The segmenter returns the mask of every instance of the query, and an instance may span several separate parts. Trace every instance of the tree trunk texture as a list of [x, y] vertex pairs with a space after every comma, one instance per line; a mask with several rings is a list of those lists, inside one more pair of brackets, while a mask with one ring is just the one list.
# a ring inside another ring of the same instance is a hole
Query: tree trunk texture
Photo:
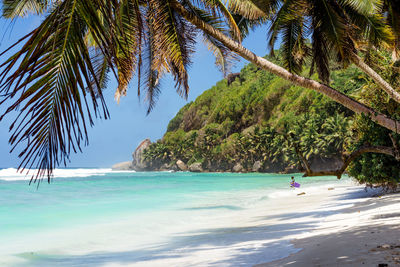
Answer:
[[260, 57], [244, 47], [239, 43], [231, 39], [218, 30], [207, 24], [191, 13], [186, 10], [180, 3], [174, 1], [173, 5], [176, 11], [182, 15], [185, 19], [197, 27], [218, 40], [232, 51], [261, 68], [270, 72], [282, 78], [291, 82], [296, 85], [306, 88], [314, 90], [327, 96], [336, 102], [339, 103], [358, 114], [364, 114], [370, 117], [371, 120], [384, 127], [396, 133], [400, 133], [400, 122], [393, 119], [383, 114], [378, 112], [367, 106], [351, 98], [329, 86], [313, 80], [291, 73], [285, 69], [269, 61], [262, 57]]
[[364, 62], [362, 58], [355, 54], [351, 54], [351, 61], [365, 73], [374, 80], [377, 85], [382, 89], [394, 100], [398, 103], [400, 103], [400, 94], [389, 85], [391, 84], [388, 83], [377, 73], [369, 66]]

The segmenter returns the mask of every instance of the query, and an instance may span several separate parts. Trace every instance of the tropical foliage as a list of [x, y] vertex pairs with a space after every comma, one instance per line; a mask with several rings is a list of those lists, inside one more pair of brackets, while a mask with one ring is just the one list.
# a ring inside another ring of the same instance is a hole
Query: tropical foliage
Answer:
[[[334, 169], [337, 164], [341, 165], [342, 157], [366, 145], [385, 146], [392, 146], [389, 131], [373, 123], [365, 116], [357, 115], [334, 102], [312, 91], [295, 86], [250, 64], [241, 70], [240, 75], [230, 86], [225, 79], [221, 81], [198, 97], [195, 101], [184, 106], [169, 123], [167, 132], [162, 139], [152, 145], [145, 153], [145, 158], [156, 167], [163, 164], [172, 165], [179, 159], [188, 164], [200, 161], [206, 169], [212, 171], [231, 171], [234, 166], [239, 163], [243, 166], [245, 171], [252, 171], [255, 162], [261, 162], [261, 171], [269, 172], [284, 171], [306, 171], [307, 166], [317, 169], [322, 167]], [[394, 156], [366, 153], [354, 159], [350, 165], [349, 173], [363, 183], [392, 184], [400, 181], [400, 167]], [[332, 85], [343, 92], [362, 98], [364, 94], [379, 95], [373, 90], [381, 90], [363, 73], [353, 65], [344, 70], [335, 70], [331, 71]], [[374, 100], [375, 107], [391, 115], [397, 114], [398, 104], [384, 95], [380, 94], [379, 99]], [[383, 71], [388, 79], [398, 79], [394, 67], [386, 65]], [[275, 52], [277, 64], [281, 59], [281, 52]], [[383, 62], [385, 57], [375, 55], [375, 60]]]
[[[1, 54], [8, 56], [0, 66], [0, 105], [7, 105], [6, 112], [0, 118], [19, 108], [21, 112], [11, 127], [12, 134], [10, 141], [13, 148], [25, 146], [19, 154], [22, 159], [21, 168], [39, 167], [38, 177], [50, 176], [53, 168], [66, 161], [70, 152], [80, 150], [82, 142], [87, 143], [86, 127], [93, 124], [93, 116], [109, 117], [101, 91], [106, 87], [109, 74], [113, 74], [118, 83], [115, 96], [117, 100], [126, 93], [133, 75], [138, 75], [138, 95], [144, 95], [150, 111], [154, 106], [161, 89], [160, 80], [168, 73], [175, 79], [177, 93], [184, 97], [188, 94], [188, 71], [198, 34], [201, 34], [206, 44], [216, 57], [216, 62], [225, 74], [229, 73], [229, 66], [235, 58], [234, 53], [252, 62], [257, 66], [284, 79], [276, 84], [283, 92], [272, 92], [266, 105], [276, 106], [275, 101], [298, 86], [304, 87], [323, 94], [358, 114], [365, 114], [373, 121], [389, 130], [397, 132], [397, 117], [387, 113], [361, 94], [358, 100], [354, 99], [342, 88], [328, 85], [333, 64], [337, 68], [348, 67], [351, 61], [394, 101], [400, 102], [400, 95], [392, 86], [390, 79], [370, 65], [369, 56], [379, 50], [392, 51], [395, 57], [398, 53], [399, 38], [398, 7], [396, 1], [334, 0], [315, 1], [311, 0], [284, 1], [280, 0], [195, 0], [122, 0], [106, 1], [66, 0], [58, 1], [36, 0], [3, 0], [3, 16], [12, 19], [29, 14], [44, 14], [43, 22], [14, 45]], [[265, 115], [264, 106], [256, 106], [263, 99], [261, 91], [252, 98], [238, 94], [235, 101], [216, 106], [212, 112], [189, 109], [190, 115], [183, 118], [189, 122], [188, 127], [199, 130], [196, 142], [207, 147], [213, 147], [218, 136], [230, 136], [235, 130], [247, 128], [257, 122], [270, 120], [263, 115], [273, 118], [276, 114]], [[270, 25], [270, 47], [280, 36], [283, 41], [280, 62], [285, 69], [270, 60], [257, 56], [242, 46], [240, 41], [247, 36], [252, 28], [263, 23]], [[203, 126], [198, 124], [204, 116], [209, 116], [206, 122], [222, 123], [220, 118], [226, 118], [223, 128], [213, 127], [200, 132]], [[264, 72], [260, 80], [273, 80], [273, 76]], [[278, 116], [279, 127], [283, 127], [286, 116]], [[307, 79], [307, 73], [313, 73], [314, 68], [319, 74]], [[309, 99], [299, 98], [304, 100], [302, 108], [306, 110]], [[311, 65], [305, 73], [305, 65], [310, 58]], [[306, 93], [318, 99], [322, 97], [307, 91]], [[327, 131], [333, 127], [327, 124], [323, 129]], [[16, 53], [12, 47], [22, 47]], [[253, 87], [251, 91], [258, 91], [260, 87]], [[236, 100], [242, 100], [244, 105], [239, 105]], [[210, 130], [214, 137], [208, 140]], [[349, 113], [341, 107], [341, 113]], [[306, 137], [302, 142], [310, 142]], [[206, 149], [201, 153], [211, 153]]]
[[[139, 76], [138, 94], [142, 95], [144, 91], [149, 110], [153, 108], [160, 91], [160, 80], [167, 72], [174, 77], [178, 94], [186, 98], [189, 90], [187, 69], [191, 62], [197, 31], [172, 8], [172, 1], [149, 0], [143, 1], [66, 0], [62, 1], [32, 0], [19, 0], [13, 1], [3, 0], [3, 17], [14, 19], [31, 13], [44, 15], [44, 21], [37, 27], [0, 55], [10, 55], [0, 66], [0, 105], [7, 105], [6, 111], [0, 118], [19, 108], [20, 114], [10, 128], [12, 132], [10, 143], [14, 149], [19, 146], [26, 147], [18, 154], [22, 159], [20, 168], [39, 168], [36, 178], [46, 175], [50, 178], [52, 169], [61, 163], [65, 164], [71, 151], [81, 150], [81, 144], [88, 141], [86, 127], [93, 124], [93, 117], [109, 118], [102, 91], [106, 88], [109, 74], [113, 74], [119, 83], [115, 95], [117, 100], [126, 93], [129, 83], [135, 73]], [[182, 3], [202, 20], [237, 40], [241, 39], [241, 34], [232, 16], [222, 2], [205, 0]], [[204, 39], [217, 57], [217, 63], [228, 72], [230, 53], [220, 43], [207, 33], [203, 33]], [[16, 52], [12, 49], [15, 45], [22, 47]]]

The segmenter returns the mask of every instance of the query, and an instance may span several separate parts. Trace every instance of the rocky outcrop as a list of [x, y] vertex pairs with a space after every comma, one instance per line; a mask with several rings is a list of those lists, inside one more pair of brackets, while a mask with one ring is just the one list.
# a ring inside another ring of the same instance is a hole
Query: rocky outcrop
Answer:
[[202, 164], [200, 163], [194, 163], [189, 166], [189, 171], [194, 172], [203, 172]]
[[176, 163], [177, 166], [179, 170], [183, 171], [187, 171], [188, 169], [187, 165], [182, 161], [180, 160], [179, 159]]
[[112, 170], [120, 171], [131, 170], [133, 169], [132, 162], [130, 161], [126, 161], [128, 162], [124, 162], [118, 163], [112, 166]]
[[240, 78], [240, 73], [231, 73], [226, 76], [228, 86], [232, 84], [236, 79], [237, 78], [241, 79]]
[[[159, 160], [151, 161], [151, 162], [144, 160], [143, 154], [146, 149], [152, 144], [150, 139], [144, 139], [138, 146], [133, 154], [133, 162], [124, 162], [118, 163], [112, 166], [112, 169], [118, 171], [124, 170], [147, 171], [180, 171], [203, 172], [228, 172], [230, 171], [239, 173], [250, 172], [284, 173], [292, 173], [304, 171], [301, 165], [295, 164], [288, 166], [268, 162], [256, 161], [252, 163], [248, 162], [237, 162], [234, 166], [231, 162], [217, 161], [219, 162], [211, 161], [207, 161], [203, 163], [198, 162], [194, 163], [189, 166], [181, 160], [177, 160], [176, 162], [166, 163]], [[310, 164], [313, 171], [322, 171], [336, 169], [343, 164], [339, 157], [332, 158], [318, 158], [310, 160]]]
[[262, 165], [261, 161], [257, 161], [255, 162], [254, 163], [252, 169], [253, 172], [259, 172], [260, 168], [261, 170]]
[[315, 171], [326, 171], [330, 170], [339, 169], [343, 164], [343, 162], [339, 156], [337, 157], [325, 159], [323, 158], [317, 158], [311, 161], [310, 164], [311, 169]]
[[143, 154], [144, 150], [148, 148], [151, 144], [151, 143], [150, 139], [145, 139], [140, 143], [132, 155], [133, 159], [132, 164], [132, 168], [137, 171], [143, 171], [148, 169], [146, 168], [149, 168], [148, 164], [143, 158]]
[[244, 168], [243, 167], [240, 163], [239, 163], [235, 164], [235, 166], [233, 167], [233, 171], [236, 172], [243, 172]]

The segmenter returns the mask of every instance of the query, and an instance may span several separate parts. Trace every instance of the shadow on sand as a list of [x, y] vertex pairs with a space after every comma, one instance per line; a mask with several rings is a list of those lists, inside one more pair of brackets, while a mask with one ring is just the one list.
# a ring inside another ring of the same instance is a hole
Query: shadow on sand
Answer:
[[[347, 213], [367, 209], [377, 204], [378, 199], [373, 198], [362, 202], [351, 208], [345, 204], [334, 210], [328, 211], [304, 212], [300, 213], [292, 212], [275, 216], [260, 217], [258, 222], [254, 222], [256, 226], [206, 229], [195, 232], [187, 232], [177, 236], [173, 236], [164, 244], [146, 249], [116, 252], [98, 252], [81, 255], [50, 255], [25, 253], [18, 256], [28, 260], [28, 264], [23, 265], [48, 267], [46, 266], [101, 266], [109, 264], [132, 264], [152, 266], [152, 262], [159, 260], [172, 260], [181, 258], [179, 266], [184, 265], [191, 266], [189, 261], [186, 265], [183, 257], [192, 252], [200, 253], [212, 250], [234, 249], [234, 253], [230, 253], [228, 258], [218, 261], [212, 261], [212, 255], [209, 255], [210, 261], [205, 264], [209, 266], [250, 266], [270, 260], [277, 260], [288, 254], [300, 251], [292, 246], [289, 241], [277, 241], [294, 234], [313, 230], [316, 226], [316, 220], [307, 221], [307, 218], [321, 218], [329, 215]], [[371, 192], [366, 192], [362, 189], [357, 191], [343, 193], [337, 197], [341, 200], [347, 200], [358, 198], [371, 197]], [[282, 223], [270, 225], [261, 224], [266, 219], [279, 219]], [[379, 206], [388, 205], [395, 202], [385, 199], [379, 199]], [[285, 223], [285, 220], [303, 218], [305, 222], [297, 223]], [[364, 228], [352, 233], [356, 235], [368, 234]], [[250, 245], [253, 241], [257, 245]], [[245, 247], [242, 242], [248, 243]], [[329, 208], [331, 204], [324, 207]]]

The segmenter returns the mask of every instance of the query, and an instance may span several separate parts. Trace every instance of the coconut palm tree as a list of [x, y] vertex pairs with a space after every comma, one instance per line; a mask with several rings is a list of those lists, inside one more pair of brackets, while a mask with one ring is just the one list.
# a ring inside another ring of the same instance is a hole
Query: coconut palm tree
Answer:
[[[177, 92], [182, 96], [186, 96], [189, 90], [187, 68], [190, 64], [196, 40], [197, 33], [201, 33], [209, 46], [217, 58], [217, 62], [225, 72], [234, 52], [258, 66], [279, 76], [297, 85], [320, 92], [357, 113], [364, 113], [380, 125], [396, 132], [398, 122], [356, 101], [325, 84], [295, 74], [253, 53], [241, 45], [240, 41], [250, 27], [269, 18], [268, 12], [276, 10], [278, 6], [269, 5], [267, 9], [261, 9], [250, 0], [232, 1], [230, 7], [234, 14], [219, 0], [94, 0], [90, 1], [82, 0], [3, 0], [3, 17], [14, 18], [32, 13], [37, 14], [45, 14], [45, 18], [39, 26], [0, 55], [11, 53], [13, 46], [22, 45], [21, 49], [7, 58], [0, 66], [0, 105], [9, 105], [1, 118], [19, 107], [20, 114], [10, 128], [12, 132], [10, 142], [14, 149], [21, 144], [26, 147], [19, 155], [22, 159], [20, 169], [38, 167], [39, 171], [36, 177], [51, 176], [52, 169], [60, 163], [66, 163], [70, 152], [80, 150], [82, 143], [87, 143], [86, 124], [93, 125], [93, 116], [108, 117], [108, 112], [104, 102], [102, 91], [106, 86], [109, 73], [113, 74], [119, 82], [115, 98], [125, 95], [130, 81], [135, 73], [139, 78], [138, 94], [145, 92], [150, 111], [154, 105], [160, 90], [160, 80], [167, 72], [175, 78]], [[358, 1], [343, 1], [350, 5]]]
[[[301, 73], [303, 65], [309, 56], [312, 61], [311, 73], [316, 69], [321, 80], [327, 84], [329, 83], [330, 61], [334, 60], [346, 67], [350, 62], [355, 64], [378, 84], [391, 98], [400, 103], [400, 93], [395, 90], [357, 54], [361, 51], [367, 51], [372, 48], [376, 49], [386, 46], [392, 47], [397, 55], [400, 47], [395, 41], [393, 33], [397, 33], [389, 24], [395, 25], [396, 14], [390, 15], [396, 11], [393, 1], [387, 1], [385, 6], [382, 0], [366, 1], [362, 0], [354, 1], [319, 0], [273, 0], [252, 0], [257, 6], [272, 11], [271, 22], [269, 33], [269, 44], [272, 53], [277, 39], [281, 35], [283, 50], [284, 67], [293, 73]], [[230, 1], [234, 4], [242, 1]], [[311, 40], [311, 47], [306, 43]], [[386, 23], [390, 17], [390, 23]]]
[[[37, 167], [42, 171], [38, 173], [38, 177], [43, 176], [46, 170], [48, 176], [56, 165], [67, 160], [70, 152], [80, 150], [82, 142], [87, 143], [86, 124], [92, 125], [94, 116], [109, 117], [102, 91], [106, 86], [109, 73], [113, 73], [119, 83], [116, 92], [116, 99], [125, 94], [129, 83], [135, 72], [139, 78], [138, 95], [144, 89], [146, 93], [146, 100], [151, 111], [160, 90], [160, 80], [166, 72], [172, 74], [175, 80], [178, 93], [186, 97], [189, 89], [187, 67], [191, 64], [197, 30], [173, 9], [170, 1], [152, 0], [146, 1], [132, 0], [112, 1], [96, 0], [92, 1], [80, 0], [49, 1], [45, 0], [19, 0], [13, 1], [3, 0], [3, 16], [12, 19], [32, 13], [45, 15], [44, 21], [34, 30], [25, 36], [14, 45], [22, 45], [21, 49], [1, 63], [0, 85], [2, 97], [0, 104], [10, 104], [3, 116], [20, 107], [20, 114], [10, 128], [13, 133], [10, 139], [13, 149], [21, 143], [27, 146], [18, 156], [23, 157], [20, 167], [25, 168]], [[195, 5], [188, 2], [183, 7], [196, 13], [201, 20], [227, 34], [236, 40], [240, 40], [241, 34], [232, 16], [220, 1], [200, 1]], [[217, 57], [219, 63], [225, 71], [227, 66], [230, 52], [209, 34], [203, 33], [204, 39]], [[10, 51], [11, 47], [1, 54]]]
[[174, 6], [179, 13], [194, 25], [203, 31], [213, 36], [229, 49], [245, 59], [251, 62], [257, 66], [270, 72], [282, 78], [302, 87], [314, 90], [323, 94], [353, 111], [357, 113], [361, 113], [365, 114], [371, 118], [371, 120], [388, 129], [396, 132], [396, 125], [400, 123], [374, 110], [367, 106], [356, 101], [325, 84], [305, 77], [300, 76], [281, 67], [262, 57], [258, 56], [238, 43], [198, 18], [187, 10], [177, 2], [174, 2]]

